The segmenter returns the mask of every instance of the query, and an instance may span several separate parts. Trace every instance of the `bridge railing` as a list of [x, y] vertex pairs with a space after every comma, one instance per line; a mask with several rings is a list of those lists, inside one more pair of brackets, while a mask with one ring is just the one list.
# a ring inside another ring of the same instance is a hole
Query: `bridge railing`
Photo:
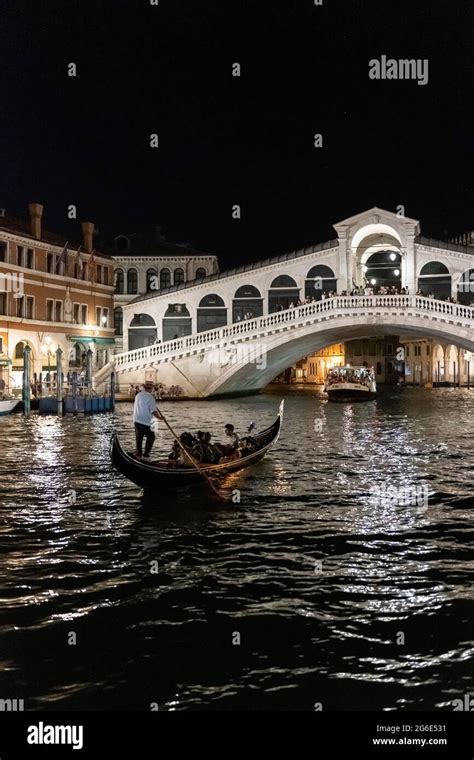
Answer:
[[474, 307], [465, 306], [422, 296], [410, 295], [388, 295], [338, 296], [340, 295], [263, 316], [234, 323], [230, 325], [191, 335], [119, 354], [114, 357], [115, 366], [119, 370], [126, 365], [137, 365], [149, 363], [155, 360], [173, 357], [207, 345], [216, 345], [227, 339], [254, 335], [276, 326], [297, 323], [303, 319], [320, 314], [335, 312], [346, 309], [357, 309], [370, 310], [378, 308], [390, 308], [399, 309], [414, 308], [419, 311], [429, 312], [474, 322]]

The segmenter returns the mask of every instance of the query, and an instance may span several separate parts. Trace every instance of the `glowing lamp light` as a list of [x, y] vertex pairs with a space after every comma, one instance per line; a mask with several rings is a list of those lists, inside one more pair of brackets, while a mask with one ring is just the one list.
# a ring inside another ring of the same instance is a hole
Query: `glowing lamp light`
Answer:
[[395, 269], [394, 271], [394, 275], [398, 277], [400, 275], [400, 271], [399, 269]]
[[365, 274], [368, 270], [368, 267], [364, 265], [363, 267], [362, 265], [362, 270]]
[[107, 323], [107, 318], [104, 314], [104, 316], [102, 316], [101, 320], [103, 325], [105, 326]]
[[376, 284], [376, 279], [372, 278], [370, 281], [370, 284], [373, 286], [377, 285]]
[[395, 261], [396, 257], [396, 254], [392, 252], [390, 255], [390, 259], [393, 261]]

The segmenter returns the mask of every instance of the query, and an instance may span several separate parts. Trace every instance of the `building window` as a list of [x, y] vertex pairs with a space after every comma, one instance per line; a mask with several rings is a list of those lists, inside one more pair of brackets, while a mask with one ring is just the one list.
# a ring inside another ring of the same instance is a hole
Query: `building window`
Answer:
[[3, 339], [0, 335], [0, 354], [3, 354]]
[[55, 255], [51, 253], [47, 253], [47, 272], [51, 274], [53, 274], [55, 270]]
[[116, 307], [114, 310], [114, 329], [116, 335], [123, 335], [123, 312], [121, 307]]
[[387, 344], [387, 354], [389, 355], [393, 355], [393, 344]]
[[21, 268], [24, 264], [24, 247], [19, 245], [17, 247], [17, 265]]
[[54, 301], [51, 299], [47, 299], [46, 302], [46, 320], [49, 321], [53, 321]]
[[119, 269], [115, 271], [115, 294], [123, 294], [124, 292], [124, 274], [123, 270]]
[[103, 283], [102, 282], [102, 266], [98, 264], [96, 267], [96, 282], [99, 284]]
[[0, 262], [7, 262], [7, 243], [3, 241], [0, 241]]
[[87, 305], [82, 304], [81, 307], [81, 323], [85, 326], [88, 322], [88, 309]]
[[387, 361], [387, 369], [388, 375], [392, 375], [393, 373], [393, 364], [390, 360], [388, 363]]
[[5, 315], [7, 314], [7, 294], [4, 292], [0, 292], [0, 314]]
[[108, 308], [104, 307], [103, 309], [101, 323], [102, 323], [102, 327], [107, 328], [108, 328], [109, 324], [109, 312]]
[[15, 347], [14, 358], [17, 360], [22, 360], [24, 352], [25, 344], [24, 342], [18, 342]]
[[96, 307], [96, 325], [99, 326], [101, 325], [101, 307]]
[[160, 289], [164, 289], [170, 287], [171, 283], [171, 274], [170, 270], [166, 269], [162, 269], [160, 272]]
[[377, 362], [376, 367], [376, 373], [377, 375], [381, 375], [382, 373], [382, 367], [381, 362]]
[[134, 268], [127, 271], [127, 294], [133, 295], [137, 294], [137, 285], [138, 283], [137, 272]]
[[410, 353], [410, 347], [408, 344], [405, 349], [406, 357], [409, 357]]
[[80, 312], [80, 304], [74, 302], [73, 307], [73, 320], [74, 324], [79, 324]]
[[26, 318], [29, 319], [34, 319], [34, 297], [32, 296], [27, 296], [26, 299]]
[[62, 322], [62, 301], [56, 301], [55, 304], [55, 321], [58, 322]]
[[109, 279], [109, 267], [105, 266], [103, 268], [103, 283], [104, 285], [108, 285]]
[[182, 268], [178, 268], [174, 270], [174, 285], [178, 285], [184, 283], [184, 271]]
[[197, 269], [196, 272], [195, 278], [197, 279], [201, 279], [206, 277], [207, 275], [207, 273], [205, 269], [201, 267]]
[[430, 346], [428, 345], [426, 345], [426, 355], [429, 356], [430, 354]]
[[34, 253], [33, 249], [28, 248], [26, 254], [26, 268], [31, 269], [35, 268], [34, 267]]
[[17, 314], [16, 313], [17, 317], [23, 317], [24, 315], [24, 297], [22, 296], [16, 299], [17, 306], [16, 310]]

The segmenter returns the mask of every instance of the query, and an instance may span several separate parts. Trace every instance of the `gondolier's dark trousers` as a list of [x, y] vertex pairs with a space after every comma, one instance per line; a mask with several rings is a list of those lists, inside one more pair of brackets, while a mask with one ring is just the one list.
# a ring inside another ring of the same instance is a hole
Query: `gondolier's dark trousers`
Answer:
[[136, 446], [137, 454], [142, 456], [142, 449], [143, 441], [144, 437], [146, 440], [144, 453], [146, 456], [150, 454], [153, 444], [155, 440], [155, 435], [151, 429], [151, 427], [141, 423], [135, 422]]

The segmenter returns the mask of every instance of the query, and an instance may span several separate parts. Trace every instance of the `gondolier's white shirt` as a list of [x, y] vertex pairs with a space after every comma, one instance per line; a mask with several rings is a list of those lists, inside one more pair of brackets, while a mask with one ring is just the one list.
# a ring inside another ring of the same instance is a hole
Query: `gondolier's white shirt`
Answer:
[[135, 396], [133, 418], [134, 422], [149, 426], [150, 426], [153, 418], [153, 414], [156, 410], [156, 402], [152, 394], [146, 391], [141, 391]]

